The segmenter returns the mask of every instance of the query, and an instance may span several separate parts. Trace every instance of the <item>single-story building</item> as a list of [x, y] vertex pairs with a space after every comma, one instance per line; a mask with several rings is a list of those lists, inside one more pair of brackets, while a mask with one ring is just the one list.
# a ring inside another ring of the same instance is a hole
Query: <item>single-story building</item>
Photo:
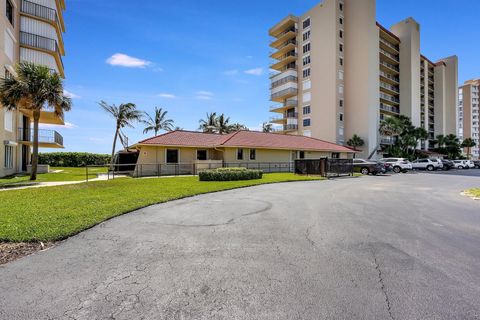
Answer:
[[136, 170], [136, 175], [141, 176], [168, 174], [191, 174], [203, 169], [223, 167], [240, 167], [257, 168], [269, 172], [292, 171], [294, 159], [341, 158], [352, 158], [355, 152], [350, 148], [310, 137], [250, 131], [239, 131], [228, 134], [215, 134], [189, 131], [177, 130], [141, 141], [131, 147], [140, 150]]

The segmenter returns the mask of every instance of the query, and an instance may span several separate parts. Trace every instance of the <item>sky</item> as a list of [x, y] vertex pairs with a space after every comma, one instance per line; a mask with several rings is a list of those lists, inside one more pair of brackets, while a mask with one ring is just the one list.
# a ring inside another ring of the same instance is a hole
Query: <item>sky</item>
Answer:
[[[141, 0], [141, 6], [130, 0], [66, 0], [67, 8], [64, 14], [67, 29], [64, 37], [67, 54], [64, 58], [66, 74], [65, 89], [73, 99], [73, 111], [66, 113], [66, 127], [52, 127], [64, 136], [65, 151], [77, 151], [110, 153], [116, 122], [97, 105], [102, 100], [112, 104], [135, 103], [138, 109], [152, 114], [156, 106], [164, 108], [177, 127], [197, 131], [200, 119], [205, 118], [207, 112], [225, 113], [232, 121], [244, 124], [253, 130], [260, 130], [262, 122], [270, 119], [269, 106], [273, 105], [269, 100], [269, 42], [268, 29], [288, 14], [300, 15], [317, 4], [320, 0], [248, 0], [236, 1], [214, 0]], [[480, 65], [478, 61], [480, 44], [478, 40], [480, 0], [377, 0], [377, 20], [386, 27], [411, 16], [421, 24], [421, 52], [433, 61], [455, 54], [459, 57], [459, 82], [480, 77]], [[143, 126], [139, 123], [135, 128], [125, 130], [131, 144], [151, 136], [142, 134]]]

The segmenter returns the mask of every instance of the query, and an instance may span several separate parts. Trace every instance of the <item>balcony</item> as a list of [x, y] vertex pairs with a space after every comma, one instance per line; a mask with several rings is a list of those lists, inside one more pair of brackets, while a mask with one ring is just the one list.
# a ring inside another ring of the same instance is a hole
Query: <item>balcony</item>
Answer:
[[383, 71], [380, 71], [380, 75], [385, 81], [390, 82], [390, 84], [398, 85], [400, 81], [399, 77], [397, 76], [392, 75], [387, 73]]
[[296, 40], [289, 40], [279, 47], [278, 46], [278, 50], [271, 53], [270, 57], [274, 59], [280, 60], [284, 54], [285, 54], [291, 51], [295, 50], [297, 44]]
[[39, 49], [43, 51], [53, 55], [57, 61], [57, 62], [61, 67], [61, 73], [63, 77], [64, 66], [60, 49], [56, 40], [34, 34], [21, 31], [20, 34], [20, 44], [27, 47], [35, 49]]
[[[63, 143], [63, 138], [57, 131], [51, 130], [39, 129], [38, 132], [39, 148], [64, 148]], [[33, 129], [28, 129], [18, 128], [18, 139], [19, 143], [26, 145], [33, 146], [33, 139], [34, 133]]]
[[298, 130], [298, 124], [286, 124], [288, 125], [283, 125], [283, 126], [279, 128], [275, 128], [273, 131], [277, 133], [285, 133], [294, 131]]
[[296, 113], [289, 113], [287, 114], [283, 117], [274, 117], [270, 118], [270, 123], [281, 124], [286, 124], [284, 125], [291, 124], [295, 124], [297, 121], [298, 117], [298, 113], [294, 112]]
[[279, 37], [279, 35], [285, 32], [285, 30], [291, 29], [292, 27], [294, 28], [298, 20], [298, 18], [292, 15], [289, 15], [283, 19], [269, 30], [269, 35], [273, 37]]
[[[40, 116], [39, 123], [43, 124], [60, 125], [65, 125], [64, 119], [63, 116], [58, 116], [55, 112], [51, 112], [41, 111]], [[33, 119], [33, 114], [32, 110], [24, 109], [20, 109], [20, 112], [27, 117], [31, 119]]]
[[285, 42], [289, 41], [287, 40], [292, 40], [296, 38], [297, 34], [297, 29], [294, 27], [291, 28], [285, 31], [278, 35], [277, 39], [274, 39], [270, 44], [270, 46], [277, 49], [283, 46]]
[[393, 96], [380, 92], [380, 99], [385, 100], [387, 102], [398, 104], [400, 103], [400, 102], [399, 98]]
[[395, 45], [380, 37], [380, 47], [391, 51], [396, 54], [400, 53], [399, 52], [399, 48], [398, 45]]
[[297, 77], [293, 76], [289, 75], [291, 76], [287, 76], [276, 81], [272, 82], [271, 87], [271, 89], [273, 89], [280, 86], [290, 82], [297, 83], [298, 79]]
[[282, 113], [283, 114], [285, 110], [293, 108], [295, 108], [298, 106], [298, 102], [297, 100], [289, 99], [282, 104], [280, 105], [275, 105], [270, 107], [270, 112]]
[[400, 108], [397, 106], [392, 106], [385, 104], [381, 103], [380, 106], [380, 110], [397, 115], [400, 113]]
[[294, 87], [291, 87], [271, 94], [271, 99], [272, 101], [281, 102], [286, 99], [290, 98], [297, 95], [298, 93], [298, 89]]
[[64, 25], [60, 21], [57, 13], [54, 9], [26, 0], [22, 0], [21, 5], [20, 12], [43, 20], [46, 22], [51, 24], [56, 27], [59, 35], [64, 31]]
[[297, 58], [297, 53], [293, 51], [286, 53], [278, 58], [279, 61], [273, 64], [270, 68], [274, 70], [281, 71], [287, 66], [291, 64], [292, 63], [296, 62]]
[[381, 89], [385, 89], [389, 94], [399, 94], [399, 90], [398, 86], [394, 86], [387, 83], [385, 83], [381, 81], [380, 83], [380, 87]]
[[393, 145], [395, 142], [395, 138], [393, 137], [381, 136], [380, 141], [381, 144], [384, 145]]
[[381, 61], [380, 64], [381, 68], [385, 69], [385, 71], [394, 72], [395, 75], [398, 75], [399, 73], [399, 67], [391, 64], [387, 62], [383, 61]]
[[392, 54], [380, 48], [379, 50], [382, 55], [388, 59], [386, 60], [390, 60], [391, 63], [399, 63], [399, 56], [397, 55]]

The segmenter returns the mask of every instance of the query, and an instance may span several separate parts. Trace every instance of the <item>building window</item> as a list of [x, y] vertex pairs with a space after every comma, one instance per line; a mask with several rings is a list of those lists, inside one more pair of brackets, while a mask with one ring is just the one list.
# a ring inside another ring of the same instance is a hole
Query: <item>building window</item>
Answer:
[[244, 150], [242, 149], [237, 149], [237, 160], [242, 160], [244, 159], [243, 154], [244, 154]]
[[343, 3], [340, 2], [339, 5], [339, 10], [342, 11], [343, 11], [343, 5], [344, 7]]
[[13, 111], [5, 109], [4, 110], [4, 127], [5, 131], [12, 132], [13, 132], [13, 128], [14, 124], [13, 119], [14, 118], [13, 115], [14, 115]]
[[307, 90], [311, 89], [311, 80], [306, 80], [304, 81], [303, 82], [303, 89], [304, 91]]
[[250, 160], [256, 160], [256, 149], [250, 149]]
[[343, 17], [340, 17], [339, 20], [340, 25], [343, 25]]
[[340, 100], [339, 101], [339, 105], [340, 107], [344, 107], [344, 100], [342, 99]]
[[342, 123], [344, 120], [344, 115], [345, 114], [341, 113], [339, 115], [339, 119]]
[[304, 33], [303, 34], [303, 41], [308, 41], [306, 40], [310, 39], [311, 32], [310, 30]]
[[345, 45], [341, 44], [339, 46], [339, 51], [342, 52], [343, 52], [344, 46]]
[[179, 162], [179, 150], [175, 149], [167, 149], [166, 154], [166, 160], [167, 164], [178, 164]]
[[306, 68], [308, 69], [304, 69], [303, 72], [303, 77], [306, 78], [310, 77], [311, 72], [310, 69], [311, 68]]
[[305, 151], [299, 151], [299, 159], [305, 159]]
[[339, 93], [339, 94], [343, 94], [344, 93], [344, 89], [343, 85], [340, 85], [338, 89]]
[[208, 159], [207, 154], [208, 154], [207, 150], [197, 150], [197, 160], [202, 161], [206, 161]]
[[339, 159], [340, 157], [340, 153], [332, 153], [331, 155], [332, 159]]
[[5, 67], [5, 79], [12, 79], [13, 77], [12, 73], [7, 69]]
[[339, 71], [339, 80], [344, 80], [344, 71]]
[[311, 92], [305, 92], [303, 95], [303, 102], [307, 103], [311, 101]]
[[310, 43], [306, 43], [308, 44], [303, 45], [303, 52], [304, 54], [310, 52], [311, 48], [311, 44]]
[[8, 169], [12, 169], [13, 167], [13, 161], [14, 147], [12, 146], [6, 145], [5, 148], [4, 167]]
[[309, 55], [303, 58], [303, 66], [305, 66], [311, 63], [311, 56]]
[[303, 109], [303, 115], [307, 115], [311, 113], [311, 106], [304, 106]]
[[310, 27], [311, 22], [310, 18], [307, 18], [307, 19], [303, 21], [303, 27], [304, 29]]
[[343, 58], [340, 58], [339, 61], [340, 66], [343, 66], [344, 65], [344, 61]]
[[311, 119], [304, 119], [303, 122], [303, 126], [306, 127], [312, 126], [311, 125]]
[[344, 129], [345, 128], [341, 127], [339, 129], [339, 135], [342, 136], [344, 135]]
[[14, 23], [14, 8], [10, 0], [6, 0], [6, 16], [8, 20], [11, 24], [13, 27]]
[[339, 33], [339, 37], [343, 39], [343, 30], [340, 30]]

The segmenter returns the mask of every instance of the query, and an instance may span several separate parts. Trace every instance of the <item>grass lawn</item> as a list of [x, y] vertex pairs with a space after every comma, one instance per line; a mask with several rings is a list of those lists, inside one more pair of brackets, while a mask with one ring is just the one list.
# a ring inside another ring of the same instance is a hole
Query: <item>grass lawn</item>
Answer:
[[121, 179], [110, 181], [102, 181], [64, 186], [4, 191], [0, 192], [0, 241], [12, 242], [54, 241], [64, 239], [113, 217], [150, 205], [200, 194], [262, 184], [293, 181], [318, 180], [322, 178], [301, 176], [287, 173], [265, 174], [263, 178], [258, 180], [223, 182], [200, 182], [197, 177], [156, 178], [146, 179]]
[[[82, 181], [86, 179], [86, 172], [85, 168], [53, 167], [49, 170], [54, 171], [62, 171], [57, 173], [38, 174], [36, 182], [52, 182], [75, 181]], [[0, 187], [2, 187], [19, 184], [23, 184], [30, 183], [28, 174], [24, 176], [16, 176], [4, 178], [0, 178]], [[107, 172], [107, 167], [103, 168], [89, 168], [88, 171], [89, 175], [89, 179], [93, 179], [97, 177], [97, 174]]]
[[465, 193], [471, 196], [476, 198], [480, 198], [480, 188], [476, 188], [467, 190], [466, 191]]

